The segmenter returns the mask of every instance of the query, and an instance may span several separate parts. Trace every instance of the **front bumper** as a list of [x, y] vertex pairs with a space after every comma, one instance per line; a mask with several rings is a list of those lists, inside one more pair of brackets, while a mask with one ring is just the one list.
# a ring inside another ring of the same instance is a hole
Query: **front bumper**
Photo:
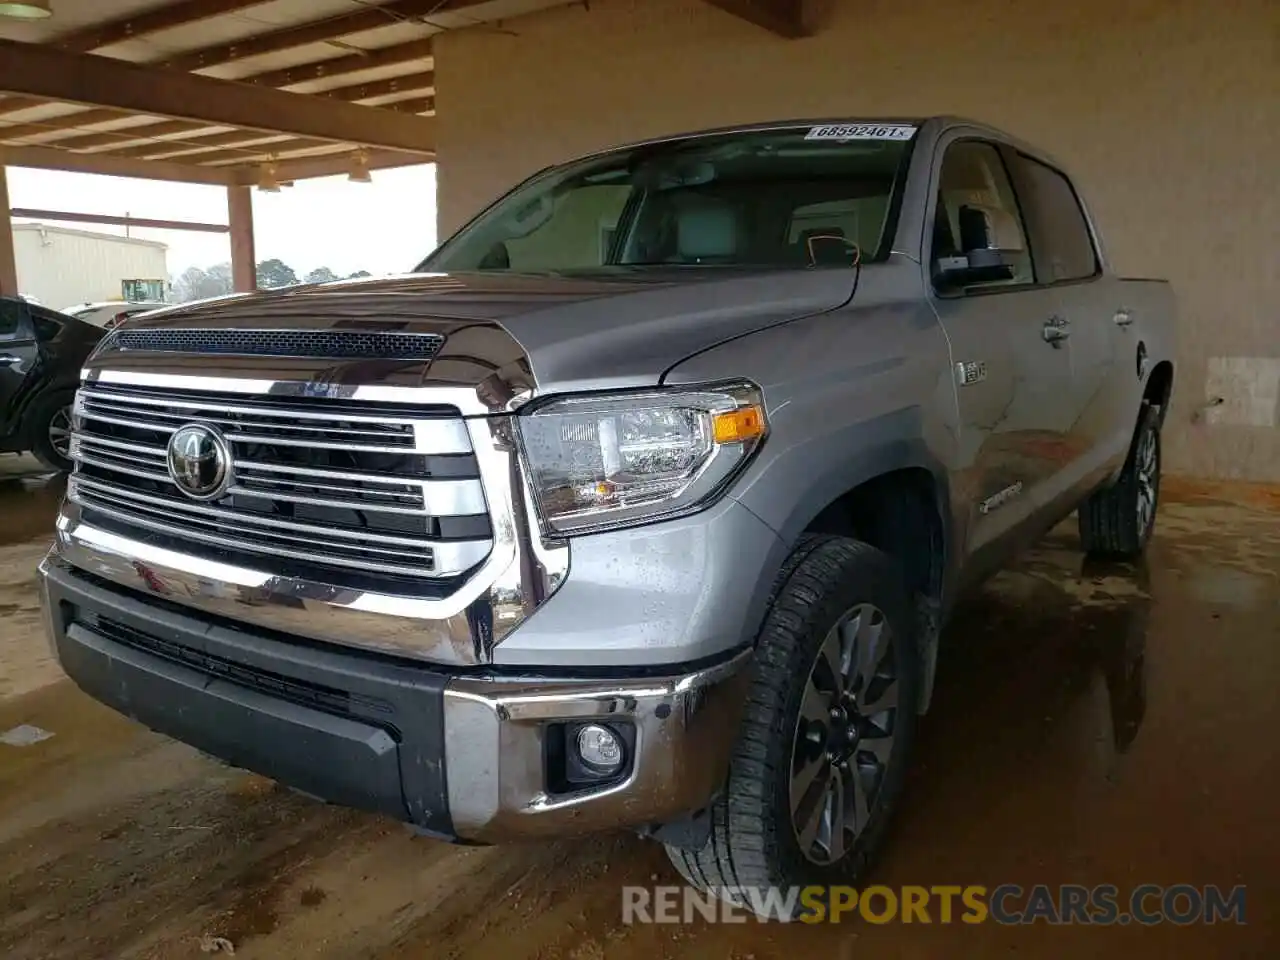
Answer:
[[[748, 652], [741, 651], [696, 667], [670, 668], [646, 676], [570, 677], [431, 666], [369, 653], [301, 642], [135, 593], [77, 570], [53, 553], [40, 566], [48, 633], [65, 672], [88, 694], [150, 727], [230, 762], [329, 801], [396, 816], [438, 836], [482, 842], [565, 835], [665, 823], [705, 806], [724, 781], [746, 693]], [[628, 729], [634, 735], [624, 775], [604, 785], [566, 790], [548, 775], [549, 738], [562, 724], [594, 718]]]

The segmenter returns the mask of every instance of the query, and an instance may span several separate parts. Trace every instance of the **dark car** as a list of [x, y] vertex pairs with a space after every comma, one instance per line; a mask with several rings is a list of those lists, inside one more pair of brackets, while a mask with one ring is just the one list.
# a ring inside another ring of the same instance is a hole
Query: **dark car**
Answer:
[[69, 471], [70, 415], [82, 365], [106, 331], [75, 318], [17, 298], [4, 297], [0, 299], [0, 452], [30, 451], [47, 466], [62, 471]]

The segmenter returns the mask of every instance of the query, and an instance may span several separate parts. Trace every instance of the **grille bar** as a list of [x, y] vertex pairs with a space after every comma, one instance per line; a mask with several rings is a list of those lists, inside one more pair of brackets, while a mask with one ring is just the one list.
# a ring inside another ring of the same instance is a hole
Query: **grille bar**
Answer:
[[[235, 459], [233, 469], [237, 482], [227, 494], [346, 509], [355, 508], [423, 516], [474, 516], [487, 512], [480, 480], [420, 480], [407, 482], [403, 477], [383, 474], [321, 470]], [[126, 442], [77, 433], [72, 442], [72, 457], [87, 465], [165, 484], [167, 489], [173, 483], [168, 472], [165, 448]], [[345, 494], [349, 499], [329, 497], [323, 494]]]
[[195, 421], [218, 425], [232, 440], [300, 446], [313, 446], [368, 452], [428, 451], [434, 454], [468, 453], [471, 449], [468, 433], [460, 417], [422, 419], [396, 418], [380, 422], [377, 418], [347, 413], [323, 415], [308, 411], [282, 411], [256, 406], [240, 406], [228, 401], [220, 405], [154, 398], [124, 398], [83, 388], [78, 398], [77, 413], [82, 418], [165, 436], [181, 425]]
[[[282, 537], [277, 541], [256, 540], [252, 542], [211, 533], [205, 529], [171, 523], [149, 514], [140, 515], [134, 510], [122, 510], [102, 498], [77, 492], [73, 501], [126, 523], [130, 526], [249, 554], [276, 556], [324, 565], [334, 565], [356, 569], [411, 576], [431, 576], [430, 554], [423, 555], [428, 563], [414, 566], [379, 562], [363, 556], [347, 557], [333, 551], [327, 544], [295, 537]], [[326, 549], [309, 551], [299, 545], [309, 544]]]
[[[489, 540], [430, 542], [421, 539], [382, 535], [354, 534], [348, 531], [274, 519], [141, 494], [77, 476], [67, 488], [71, 500], [133, 525], [233, 549], [246, 554], [265, 554], [362, 569], [426, 577], [454, 576], [471, 568], [489, 554]], [[365, 554], [403, 558], [401, 564], [371, 563]], [[241, 532], [253, 539], [222, 533], [214, 534], [212, 530]], [[320, 548], [310, 553], [299, 553], [297, 546]], [[231, 518], [239, 527], [227, 522]]]

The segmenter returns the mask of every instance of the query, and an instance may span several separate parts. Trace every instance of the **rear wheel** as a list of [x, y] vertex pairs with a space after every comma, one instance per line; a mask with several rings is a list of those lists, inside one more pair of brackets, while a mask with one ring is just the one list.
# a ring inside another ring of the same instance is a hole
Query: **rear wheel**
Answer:
[[31, 439], [32, 453], [47, 467], [62, 472], [69, 472], [73, 466], [70, 457], [70, 445], [72, 429], [71, 414], [75, 396], [74, 390], [51, 394], [37, 401], [27, 415], [29, 435]]
[[1144, 405], [1128, 458], [1118, 481], [1111, 487], [1096, 492], [1078, 509], [1078, 525], [1083, 548], [1091, 556], [1134, 559], [1143, 553], [1154, 528], [1159, 500], [1161, 457], [1159, 412], [1148, 404]]
[[854, 882], [870, 862], [883, 836], [901, 787], [915, 731], [920, 666], [915, 647], [914, 620], [902, 576], [887, 556], [863, 542], [825, 535], [804, 541], [790, 560], [767, 617], [757, 649], [752, 684], [725, 791], [710, 810], [711, 835], [699, 850], [668, 846], [669, 857], [688, 882], [742, 904], [744, 889]]

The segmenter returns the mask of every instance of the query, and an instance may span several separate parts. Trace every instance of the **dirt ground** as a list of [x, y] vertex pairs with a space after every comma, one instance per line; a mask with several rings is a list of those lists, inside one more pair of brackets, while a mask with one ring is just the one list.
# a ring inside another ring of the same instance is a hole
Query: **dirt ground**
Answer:
[[889, 885], [1037, 883], [1247, 885], [1247, 925], [1080, 927], [844, 923], [819, 927], [773, 924], [623, 925], [620, 887], [678, 882], [659, 847], [627, 835], [530, 846], [468, 849], [417, 838], [399, 824], [306, 800], [259, 778], [226, 769], [95, 704], [62, 678], [41, 637], [33, 585], [34, 565], [47, 545], [60, 487], [12, 457], [0, 459], [0, 734], [25, 724], [53, 735], [28, 746], [0, 745], [0, 953], [7, 960], [43, 958], [198, 958], [232, 947], [237, 958], [622, 960], [831, 957], [1280, 957], [1277, 933], [1280, 893], [1280, 760], [1275, 742], [1280, 715], [1280, 496], [1255, 487], [1169, 484], [1150, 561], [1142, 568], [1082, 566], [1073, 529], [1065, 526], [966, 604], [950, 627], [934, 708], [926, 718], [906, 800], [872, 881]]

